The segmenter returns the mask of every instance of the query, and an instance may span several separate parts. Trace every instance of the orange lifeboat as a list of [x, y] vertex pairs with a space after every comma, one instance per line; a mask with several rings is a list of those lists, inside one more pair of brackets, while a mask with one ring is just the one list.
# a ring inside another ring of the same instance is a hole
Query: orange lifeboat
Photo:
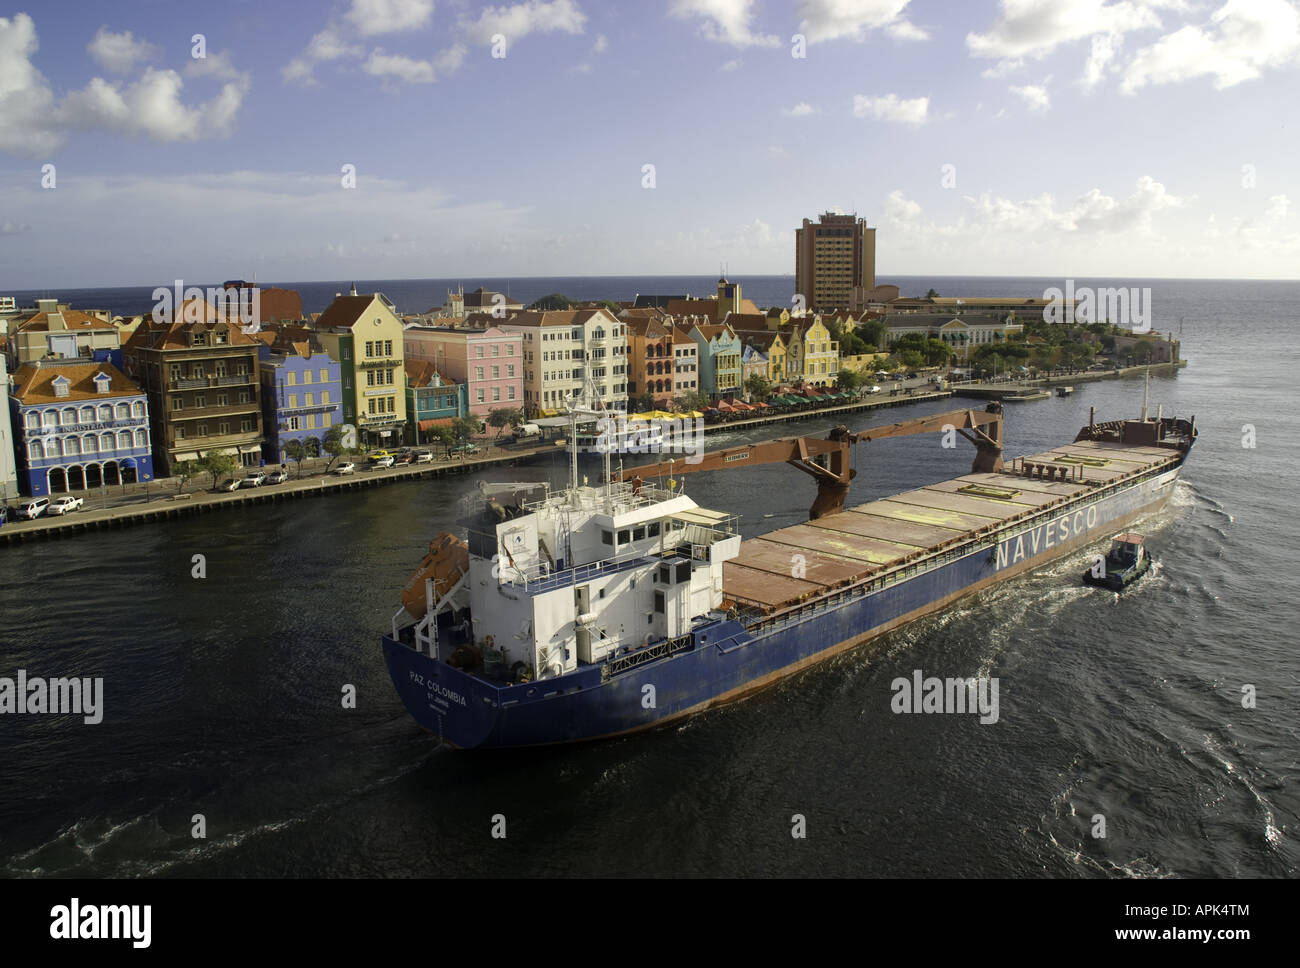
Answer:
[[402, 603], [407, 613], [417, 620], [423, 618], [428, 611], [425, 589], [426, 581], [433, 579], [435, 598], [445, 595], [469, 570], [469, 556], [467, 544], [452, 534], [443, 532], [431, 541], [428, 552], [403, 588]]

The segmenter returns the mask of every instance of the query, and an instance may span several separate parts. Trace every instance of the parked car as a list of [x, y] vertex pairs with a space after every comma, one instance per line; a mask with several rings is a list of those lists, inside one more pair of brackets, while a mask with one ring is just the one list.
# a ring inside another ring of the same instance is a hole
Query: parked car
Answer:
[[373, 464], [377, 463], [382, 460], [387, 459], [391, 460], [394, 455], [386, 450], [380, 450], [368, 456], [368, 461]]
[[344, 462], [337, 467], [334, 471], [334, 474], [341, 475], [351, 474], [355, 472], [356, 467], [354, 463], [350, 462]]
[[16, 516], [29, 520], [33, 520], [46, 512], [50, 504], [49, 498], [37, 498], [35, 499], [18, 505], [15, 510]]
[[283, 471], [275, 471], [268, 475], [267, 475], [265, 483], [269, 485], [281, 484], [288, 480], [288, 474]]
[[408, 465], [414, 462], [415, 456], [413, 452], [407, 451], [399, 454], [395, 459], [394, 463], [398, 465]]
[[878, 385], [873, 385], [867, 389], [867, 393], [872, 394], [880, 393], [882, 388]]
[[371, 458], [371, 463], [374, 468], [388, 468], [394, 466], [395, 458], [391, 455]]
[[222, 491], [229, 492], [237, 490], [240, 486], [240, 481], [233, 479], [226, 479], [217, 485], [217, 490]]
[[429, 463], [433, 461], [433, 456], [431, 452], [425, 451], [420, 451], [415, 453], [414, 457], [415, 459], [415, 463]]
[[14, 511], [9, 507], [4, 505], [0, 505], [0, 526], [9, 523], [14, 517]]
[[246, 489], [261, 486], [266, 482], [267, 476], [264, 472], [258, 471], [246, 477], [239, 482], [239, 487]]
[[84, 505], [84, 500], [80, 497], [65, 495], [54, 500], [49, 506], [46, 513], [53, 515], [61, 515], [68, 512], [82, 509]]
[[469, 442], [457, 445], [451, 449], [452, 456], [468, 456], [478, 453], [479, 449], [475, 444]]

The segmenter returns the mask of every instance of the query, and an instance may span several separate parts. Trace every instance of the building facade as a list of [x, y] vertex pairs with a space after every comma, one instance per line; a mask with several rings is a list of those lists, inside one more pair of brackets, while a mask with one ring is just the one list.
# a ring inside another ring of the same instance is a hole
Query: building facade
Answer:
[[259, 363], [263, 420], [265, 439], [262, 449], [263, 458], [267, 464], [282, 464], [286, 462], [285, 446], [291, 441], [301, 442], [311, 452], [323, 454], [324, 437], [330, 428], [343, 424], [343, 390], [340, 364], [331, 358], [319, 343], [307, 339], [291, 342], [281, 342], [261, 350]]
[[370, 448], [396, 444], [404, 438], [406, 422], [403, 327], [395, 306], [382, 294], [356, 294], [355, 286], [348, 295], [338, 295], [315, 322], [313, 331], [329, 357], [339, 363], [343, 398], [343, 422], [356, 428], [358, 445]]
[[734, 331], [723, 325], [697, 325], [691, 327], [689, 334], [697, 345], [699, 360], [700, 390], [715, 399], [729, 395], [738, 394], [742, 391], [741, 344]]
[[[142, 322], [122, 349], [127, 376], [139, 384], [147, 399], [155, 466], [160, 475], [171, 476], [179, 462], [196, 460], [211, 453], [234, 456], [242, 466], [257, 466], [261, 460], [263, 435], [258, 366], [259, 342], [243, 332], [240, 326], [219, 318], [216, 310], [205, 303], [198, 322], [157, 323], [150, 319]], [[183, 307], [174, 314], [184, 320]]]
[[629, 353], [627, 395], [631, 401], [647, 393], [653, 397], [657, 408], [666, 406], [674, 394], [674, 379], [676, 358], [671, 326], [654, 317], [633, 317], [625, 320]]
[[786, 356], [787, 379], [802, 379], [805, 383], [820, 386], [828, 386], [837, 383], [839, 364], [839, 344], [818, 316], [794, 318], [785, 331], [788, 349]]
[[804, 297], [806, 309], [816, 311], [828, 311], [851, 308], [854, 301], [854, 289], [869, 290], [875, 287], [875, 229], [866, 227], [866, 221], [853, 215], [823, 213], [816, 223], [804, 218], [801, 228], [796, 229], [796, 258], [795, 273], [796, 293]]
[[470, 415], [467, 385], [444, 379], [431, 362], [407, 359], [405, 366], [407, 407], [411, 420], [412, 433], [408, 442], [418, 445], [427, 442], [427, 435], [434, 427], [449, 424], [455, 419]]
[[483, 329], [463, 329], [421, 325], [406, 327], [403, 336], [407, 360], [430, 362], [441, 378], [449, 382], [463, 385], [469, 413], [484, 418], [494, 409], [521, 408], [525, 405], [524, 382], [525, 365], [522, 334], [493, 326]]
[[[0, 504], [6, 503], [9, 497], [18, 493], [16, 450], [17, 444], [14, 436], [8, 400], [0, 410]], [[10, 384], [6, 360], [0, 353], [0, 386], [8, 390]], [[12, 303], [12, 297], [3, 297], [9, 299]]]
[[524, 358], [524, 399], [526, 412], [530, 417], [558, 415], [568, 402], [581, 396], [589, 379], [593, 382], [598, 399], [615, 409], [626, 409], [628, 354], [626, 325], [605, 309], [517, 313], [500, 324], [500, 329], [521, 334]]
[[91, 360], [97, 351], [113, 352], [121, 346], [119, 331], [106, 313], [90, 313], [71, 309], [68, 304], [61, 304], [55, 299], [41, 299], [36, 301], [36, 312], [25, 317], [18, 317], [10, 324], [7, 351], [11, 365], [15, 368], [23, 364], [49, 358], [57, 358]]
[[16, 438], [19, 490], [36, 497], [152, 479], [154, 475], [147, 398], [140, 388], [111, 364], [53, 360], [26, 364], [15, 373], [8, 408]]
[[675, 394], [700, 392], [699, 377], [699, 349], [695, 341], [686, 330], [673, 324], [669, 329], [672, 341], [674, 382]]

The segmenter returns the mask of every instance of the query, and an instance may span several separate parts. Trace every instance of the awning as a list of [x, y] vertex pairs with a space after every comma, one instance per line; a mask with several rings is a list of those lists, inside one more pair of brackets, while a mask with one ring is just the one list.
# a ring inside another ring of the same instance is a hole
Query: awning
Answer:
[[242, 454], [255, 453], [261, 453], [261, 444], [255, 444], [253, 445], [243, 445], [238, 448], [238, 452]]
[[418, 427], [420, 431], [428, 431], [434, 427], [445, 426], [451, 426], [457, 418], [436, 418], [419, 421]]
[[732, 516], [726, 512], [711, 510], [703, 508], [695, 508], [676, 513], [671, 515], [672, 518], [706, 526], [713, 526], [721, 523]]
[[178, 462], [198, 460], [198, 456], [197, 452], [182, 452], [174, 455], [173, 460]]

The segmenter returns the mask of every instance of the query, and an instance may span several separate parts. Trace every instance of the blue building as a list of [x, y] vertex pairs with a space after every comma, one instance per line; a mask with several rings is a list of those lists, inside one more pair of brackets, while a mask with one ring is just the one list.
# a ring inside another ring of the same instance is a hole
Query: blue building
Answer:
[[143, 391], [111, 363], [55, 359], [24, 364], [14, 375], [9, 402], [18, 465], [18, 485], [27, 495], [38, 496], [148, 480], [154, 477], [147, 403]]
[[419, 360], [407, 360], [405, 364], [406, 392], [406, 406], [410, 424], [414, 431], [410, 442], [418, 444], [427, 442], [427, 434], [434, 427], [448, 424], [457, 417], [466, 417], [469, 413], [468, 385], [443, 379], [432, 362]]
[[285, 445], [293, 439], [303, 442], [309, 453], [323, 454], [323, 440], [329, 428], [343, 423], [343, 389], [340, 363], [333, 360], [320, 344], [302, 330], [259, 351], [259, 362], [264, 433], [263, 459], [266, 464], [274, 465], [286, 463]]

